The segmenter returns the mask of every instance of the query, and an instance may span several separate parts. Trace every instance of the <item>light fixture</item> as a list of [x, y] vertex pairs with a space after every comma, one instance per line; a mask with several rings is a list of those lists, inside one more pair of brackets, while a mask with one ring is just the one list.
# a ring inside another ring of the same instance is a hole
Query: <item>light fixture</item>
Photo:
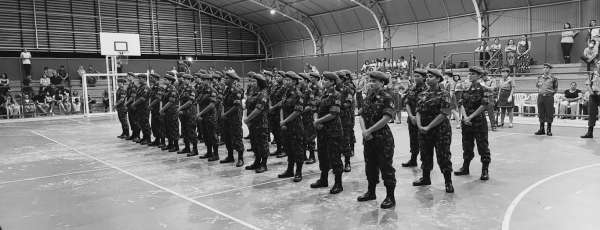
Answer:
[[275, 15], [276, 14], [276, 10], [275, 9], [271, 9], [270, 12], [271, 15]]

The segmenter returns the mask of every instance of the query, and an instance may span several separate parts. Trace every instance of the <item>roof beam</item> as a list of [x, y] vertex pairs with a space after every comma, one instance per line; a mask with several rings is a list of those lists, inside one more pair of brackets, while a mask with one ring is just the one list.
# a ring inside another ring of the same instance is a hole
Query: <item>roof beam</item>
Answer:
[[380, 0], [349, 0], [352, 2], [367, 10], [373, 17], [377, 25], [380, 35], [380, 48], [391, 48], [391, 34], [388, 21], [383, 7]]
[[314, 54], [318, 55], [323, 53], [323, 43], [322, 36], [315, 22], [309, 16], [286, 3], [276, 0], [248, 0], [269, 9], [273, 9], [283, 16], [292, 20], [298, 23], [304, 27], [307, 31], [310, 37], [313, 42], [314, 50]]
[[264, 33], [261, 28], [257, 25], [241, 18], [239, 16], [207, 3], [205, 1], [193, 0], [161, 0], [190, 9], [195, 10], [213, 17], [227, 22], [231, 24], [239, 27], [254, 34], [262, 45], [264, 49], [265, 56], [268, 56], [266, 43], [268, 42], [268, 37], [264, 35]]

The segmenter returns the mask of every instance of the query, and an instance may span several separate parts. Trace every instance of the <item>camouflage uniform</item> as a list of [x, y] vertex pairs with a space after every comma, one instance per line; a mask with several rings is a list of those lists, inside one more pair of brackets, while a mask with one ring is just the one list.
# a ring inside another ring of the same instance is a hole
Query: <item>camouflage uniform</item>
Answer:
[[310, 152], [310, 156], [314, 159], [314, 152], [316, 145], [316, 130], [313, 124], [314, 120], [314, 115], [317, 110], [318, 103], [320, 98], [320, 94], [321, 90], [317, 84], [312, 84], [306, 88], [305, 92], [303, 93], [305, 106], [304, 110], [302, 114], [302, 119], [304, 131], [304, 148]]
[[332, 87], [325, 90], [320, 102], [317, 113], [319, 118], [331, 114], [339, 115], [335, 117], [335, 118], [323, 124], [323, 127], [317, 131], [317, 143], [319, 163], [319, 167], [322, 173], [326, 173], [333, 169], [334, 174], [342, 173], [343, 167], [340, 155], [340, 147], [343, 142], [343, 131], [340, 116], [339, 118], [341, 103], [341, 94]]
[[[446, 116], [441, 123], [427, 132], [428, 133], [419, 133], [419, 141], [422, 165], [421, 167], [424, 172], [430, 172], [433, 168], [433, 158], [434, 150], [435, 148], [438, 165], [443, 173], [447, 174], [452, 172], [451, 154], [450, 150], [452, 131], [450, 123]], [[419, 99], [417, 105], [416, 112], [420, 114], [421, 118], [421, 125], [426, 126], [435, 119], [438, 115], [442, 114], [448, 116], [451, 108], [450, 97], [449, 93], [439, 88], [435, 89], [431, 88], [419, 94]]]
[[136, 111], [135, 109], [130, 107], [130, 102], [131, 104], [135, 100], [137, 91], [138, 91], [137, 87], [132, 83], [134, 82], [129, 82], [129, 85], [127, 89], [127, 100], [129, 103], [124, 104], [127, 108], [129, 124], [131, 125], [132, 132], [131, 139], [139, 138], [140, 129], [138, 124], [136, 120]]
[[228, 158], [234, 150], [242, 154], [244, 150], [244, 146], [242, 142], [242, 138], [243, 134], [242, 125], [243, 110], [242, 107], [241, 102], [243, 98], [243, 90], [238, 83], [234, 83], [226, 89], [224, 93], [223, 104], [224, 111], [227, 111], [232, 108], [236, 106], [239, 108], [235, 111], [222, 118], [223, 124], [222, 137], [228, 151]]
[[121, 102], [121, 103], [117, 105], [117, 108], [118, 118], [120, 122], [122, 129], [122, 135], [129, 137], [129, 124], [127, 119], [128, 111], [126, 104], [125, 106], [125, 102], [127, 99], [127, 92], [126, 90], [122, 88], [118, 88], [116, 94], [116, 99], [117, 103]]
[[179, 105], [179, 99], [176, 87], [170, 84], [164, 91], [165, 93], [163, 97], [162, 102], [163, 106], [170, 102], [171, 106], [165, 111], [164, 119], [165, 129], [165, 135], [171, 143], [171, 145], [176, 144], [179, 137], [179, 123], [177, 113], [177, 109]]
[[354, 85], [351, 81], [347, 81], [342, 84], [340, 92], [341, 94], [341, 100], [342, 104], [341, 108], [340, 117], [342, 123], [343, 131], [343, 144], [341, 149], [342, 153], [346, 158], [347, 164], [354, 150], [355, 139], [354, 130], [355, 123], [354, 114], [354, 96], [356, 91], [356, 87]]
[[[284, 151], [282, 145], [284, 141], [281, 137], [281, 131], [279, 126], [280, 124], [280, 108], [274, 110], [269, 113], [269, 128], [272, 133], [274, 137], [274, 141], [276, 142], [277, 146], [277, 153]], [[270, 96], [269, 100], [270, 100], [272, 105], [279, 103], [282, 99], [284, 92], [284, 87], [280, 84], [273, 84], [270, 89], [269, 96]]]
[[180, 118], [181, 124], [182, 133], [186, 149], [189, 150], [189, 145], [191, 143], [195, 150], [197, 146], [196, 129], [196, 108], [195, 103], [196, 93], [194, 87], [186, 83], [182, 88], [180, 98], [181, 105], [191, 102], [191, 105], [181, 112]]
[[164, 144], [164, 139], [163, 124], [162, 119], [160, 115], [160, 102], [162, 99], [163, 90], [157, 82], [151, 89], [149, 95], [149, 101], [151, 102], [155, 100], [159, 100], [159, 102], [150, 107], [151, 119], [151, 126], [152, 132], [157, 141], [156, 140], [156, 144]]
[[200, 91], [198, 92], [196, 100], [200, 111], [202, 111], [208, 106], [212, 103], [215, 104], [215, 108], [211, 109], [203, 114], [200, 121], [201, 125], [202, 133], [207, 150], [207, 155], [201, 157], [204, 158], [212, 158], [209, 160], [214, 160], [219, 159], [218, 154], [218, 147], [216, 130], [217, 128], [217, 115], [216, 106], [218, 98], [216, 90], [212, 86], [208, 85], [203, 85], [205, 86], [200, 87]]
[[213, 87], [216, 93], [216, 99], [215, 104], [216, 112], [217, 126], [215, 127], [215, 131], [217, 136], [217, 140], [221, 140], [218, 138], [222, 136], [223, 122], [222, 113], [223, 115], [223, 103], [226, 86], [221, 82], [217, 81], [218, 82], [214, 83]]
[[251, 147], [255, 155], [255, 159], [266, 159], [269, 154], [268, 135], [269, 137], [268, 126], [268, 111], [269, 107], [268, 100], [268, 94], [266, 90], [256, 90], [253, 95], [247, 98], [246, 105], [247, 111], [250, 113], [256, 109], [258, 109], [262, 112], [259, 115], [248, 123], [248, 128], [250, 131], [250, 139]]
[[134, 108], [136, 111], [136, 119], [138, 126], [141, 130], [143, 134], [143, 140], [150, 141], [151, 132], [149, 120], [149, 95], [150, 89], [144, 82], [137, 90], [136, 96], [135, 100], [143, 100], [138, 103], [136, 108]]
[[[281, 131], [281, 135], [284, 147], [285, 150], [288, 156], [288, 162], [291, 162], [301, 164], [305, 161], [304, 136], [304, 130], [301, 115], [285, 124], [286, 129]], [[283, 99], [282, 107], [283, 115], [284, 120], [294, 112], [302, 113], [304, 109], [304, 103], [302, 94], [296, 86], [292, 86], [287, 89]]]
[[[470, 162], [474, 157], [474, 141], [476, 141], [478, 151], [481, 157], [481, 162], [487, 165], [491, 161], [488, 138], [488, 130], [487, 121], [483, 112], [471, 120], [472, 125], [462, 124], [462, 135], [463, 157], [464, 160]], [[487, 107], [489, 102], [487, 97], [485, 95], [486, 89], [479, 84], [472, 84], [467, 90], [463, 91], [460, 98], [458, 98], [458, 105], [463, 106], [467, 115], [473, 114], [480, 106]]]
[[[364, 140], [364, 157], [366, 165], [366, 173], [367, 179], [372, 186], [379, 183], [379, 171], [381, 171], [381, 176], [385, 186], [395, 186], [396, 182], [395, 175], [395, 170], [393, 166], [394, 144], [393, 136], [391, 130], [387, 124], [384, 127], [376, 131], [371, 134], [373, 138], [368, 140]], [[374, 125], [386, 115], [393, 117], [394, 113], [394, 102], [390, 93], [383, 89], [380, 89], [369, 93], [363, 101], [361, 115], [364, 121], [366, 128], [372, 127]]]
[[[415, 85], [408, 90], [404, 99], [405, 100], [404, 104], [410, 106], [413, 114], [410, 115], [416, 116], [417, 109], [417, 105], [419, 98], [419, 94], [425, 91], [426, 87], [425, 83], [419, 85]], [[419, 143], [419, 131], [417, 125], [409, 121], [408, 124], [410, 143], [411, 162], [415, 162], [420, 150]]]

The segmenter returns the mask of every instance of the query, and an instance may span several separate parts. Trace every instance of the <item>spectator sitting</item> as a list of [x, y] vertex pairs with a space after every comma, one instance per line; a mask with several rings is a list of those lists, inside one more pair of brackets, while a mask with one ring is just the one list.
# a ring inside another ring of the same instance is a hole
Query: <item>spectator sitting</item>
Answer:
[[[90, 108], [97, 103], [96, 100], [94, 100], [88, 95], [87, 99], [88, 103], [88, 105]], [[90, 113], [94, 112], [90, 109], [89, 112]]]
[[61, 78], [58, 74], [58, 72], [54, 69], [49, 69], [43, 73], [45, 74], [49, 77], [52, 85], [60, 85], [62, 83], [62, 79]]
[[43, 114], [49, 114], [50, 104], [47, 102], [53, 98], [49, 96], [51, 95], [50, 94], [47, 90], [44, 94], [38, 94], [35, 101], [36, 102], [36, 106], [40, 113]]
[[72, 94], [71, 100], [72, 106], [72, 112], [75, 113], [79, 113], [81, 110], [81, 100], [79, 96], [77, 91], [74, 91]]
[[44, 72], [41, 77], [40, 80], [40, 87], [46, 88], [50, 86], [51, 82], [50, 78], [49, 77], [46, 73], [48, 68], [46, 67], [44, 67]]
[[31, 79], [32, 79], [31, 75], [29, 75], [23, 80], [22, 85], [21, 93], [26, 94], [32, 95], [33, 94], [33, 90], [31, 86], [30, 88]]
[[[6, 98], [4, 96], [0, 96], [0, 115], [5, 116], [3, 115], [7, 115]], [[7, 116], [6, 116], [7, 118], [9, 117]]]
[[103, 94], [103, 98], [104, 112], [108, 112], [109, 104], [109, 98], [107, 90], [104, 90]]
[[30, 97], [30, 94], [24, 94], [23, 105], [23, 115], [25, 116], [32, 115], [35, 113], [36, 107], [34, 100], [33, 101]]
[[[597, 53], [600, 52], [598, 49], [598, 48], [600, 44], [600, 28], [592, 28], [588, 30], [588, 41], [590, 41], [594, 40], [595, 42], [595, 47], [594, 47]], [[597, 27], [597, 21], [595, 20], [591, 20], [589, 24], [589, 27]]]
[[70, 91], [66, 89], [63, 92], [63, 98], [62, 102], [64, 111], [68, 114], [72, 113], [72, 106], [70, 96]]
[[59, 70], [57, 72], [58, 77], [63, 84], [65, 84], [66, 87], [70, 87], [70, 79], [69, 74], [66, 70], [64, 65], [61, 65], [59, 68]]
[[578, 106], [580, 101], [582, 97], [582, 93], [581, 90], [577, 89], [577, 84], [574, 82], [572, 82], [569, 89], [565, 90], [564, 95], [564, 97], [560, 103], [559, 110], [559, 115], [563, 115], [562, 118], [567, 118], [566, 113], [567, 107], [570, 108], [570, 119], [575, 119], [578, 114], [577, 106]]
[[10, 87], [9, 86], [9, 81], [8, 77], [6, 73], [2, 73], [0, 76], [0, 96], [6, 96], [9, 91]]
[[488, 52], [489, 48], [486, 40], [481, 40], [481, 42], [480, 46], [477, 47], [474, 52], [479, 54], [479, 65], [482, 67], [484, 67], [487, 63], [490, 58], [490, 56]]
[[596, 48], [595, 49], [596, 41], [594, 40], [590, 40], [587, 47], [584, 50], [583, 55], [581, 58], [587, 65], [587, 71], [592, 71], [592, 68], [598, 55]]
[[9, 94], [7, 97], [6, 102], [7, 116], [11, 118], [15, 118], [20, 116], [21, 107], [20, 106], [14, 98], [13, 96]]

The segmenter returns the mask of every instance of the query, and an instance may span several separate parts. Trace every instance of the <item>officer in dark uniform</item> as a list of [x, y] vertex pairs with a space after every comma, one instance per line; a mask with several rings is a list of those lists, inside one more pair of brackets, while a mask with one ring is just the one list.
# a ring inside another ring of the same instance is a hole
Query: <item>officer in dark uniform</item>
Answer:
[[376, 195], [375, 188], [379, 181], [379, 171], [385, 186], [387, 194], [385, 199], [381, 204], [381, 208], [385, 209], [390, 208], [395, 206], [395, 201], [394, 192], [396, 183], [395, 172], [393, 165], [394, 146], [394, 141], [392, 133], [387, 123], [391, 120], [395, 113], [393, 106], [393, 99], [390, 93], [383, 88], [389, 81], [388, 77], [383, 73], [378, 71], [369, 72], [369, 82], [367, 96], [364, 100], [360, 114], [362, 118], [361, 123], [364, 146], [365, 169], [368, 182], [368, 191], [364, 194], [356, 199], [361, 202], [363, 201], [376, 200]]
[[118, 136], [118, 138], [123, 139], [129, 138], [129, 124], [127, 118], [127, 107], [125, 106], [125, 102], [127, 98], [127, 91], [124, 85], [126, 81], [123, 79], [118, 79], [118, 88], [116, 94], [116, 102], [115, 106], [117, 111], [119, 121], [121, 125], [122, 131], [121, 135]]
[[255, 170], [256, 173], [261, 173], [267, 171], [267, 161], [269, 153], [269, 149], [268, 136], [270, 135], [268, 129], [268, 112], [269, 106], [267, 89], [268, 91], [268, 83], [262, 74], [255, 74], [250, 76], [257, 80], [257, 89], [252, 96], [248, 97], [246, 103], [246, 107], [248, 111], [248, 115], [244, 121], [247, 125], [250, 132], [250, 141], [255, 157], [254, 163], [244, 168], [247, 170]]
[[164, 93], [161, 110], [158, 112], [164, 117], [165, 131], [165, 136], [168, 140], [167, 148], [163, 148], [163, 150], [167, 150], [170, 152], [175, 152], [179, 150], [178, 142], [179, 138], [179, 123], [177, 111], [179, 106], [179, 98], [177, 90], [174, 85], [176, 81], [176, 77], [169, 72], [167, 72], [166, 76], [165, 74], [166, 81], [164, 81], [165, 85]]
[[444, 176], [445, 182], [445, 189], [447, 193], [454, 193], [451, 177], [452, 171], [451, 154], [450, 150], [452, 131], [448, 117], [450, 114], [452, 107], [449, 93], [441, 88], [440, 84], [443, 80], [442, 73], [436, 69], [429, 69], [428, 74], [427, 82], [429, 89], [420, 94], [417, 106], [417, 126], [420, 132], [419, 137], [420, 140], [421, 156], [423, 176], [414, 182], [412, 186], [422, 186], [431, 184], [430, 173], [433, 167], [433, 162], [434, 148], [438, 164]]
[[140, 130], [136, 120], [136, 116], [135, 112], [136, 112], [130, 105], [132, 104], [135, 99], [137, 91], [137, 87], [134, 83], [134, 79], [136, 78], [135, 74], [131, 72], [127, 73], [128, 80], [127, 95], [127, 99], [125, 103], [128, 113], [128, 117], [129, 123], [131, 127], [132, 132], [130, 137], [125, 140], [130, 140], [136, 142], [140, 141], [139, 136]]
[[199, 91], [196, 99], [198, 106], [197, 120], [200, 120], [205, 145], [207, 149], [207, 153], [199, 158], [204, 159], [208, 158], [208, 161], [219, 161], [217, 136], [216, 132], [217, 124], [216, 110], [217, 98], [217, 92], [212, 86], [212, 78], [216, 75], [208, 74], [201, 74], [202, 82], [201, 90]]
[[237, 151], [238, 156], [238, 160], [235, 167], [240, 167], [244, 165], [243, 157], [244, 147], [242, 140], [243, 135], [242, 124], [243, 110], [242, 106], [243, 92], [243, 88], [239, 85], [240, 78], [234, 71], [229, 71], [225, 73], [227, 79], [225, 80], [226, 88], [224, 93], [223, 104], [224, 112], [222, 116], [223, 123], [222, 136], [223, 140], [225, 143], [228, 153], [227, 157], [219, 163], [229, 163], [234, 162], [233, 151]]
[[165, 144], [163, 129], [163, 123], [160, 114], [160, 106], [162, 98], [163, 90], [160, 85], [160, 75], [154, 73], [150, 74], [152, 86], [150, 90], [149, 97], [150, 105], [149, 105], [151, 117], [151, 129], [155, 139], [149, 146], [156, 146], [162, 148]]
[[[184, 74], [181, 80], [182, 88], [181, 93], [179, 96], [181, 105], [177, 110], [180, 118], [182, 133], [185, 147], [180, 151], [176, 152], [179, 154], [187, 154], [188, 157], [199, 155], [198, 154], [196, 132], [196, 114], [197, 110], [195, 104], [196, 93], [194, 88], [191, 84], [191, 81], [195, 78], [189, 74]], [[190, 144], [192, 145], [192, 149], [190, 149]]]
[[340, 80], [335, 72], [324, 72], [323, 77], [324, 91], [318, 107], [318, 117], [313, 124], [317, 129], [317, 143], [319, 162], [319, 167], [321, 171], [320, 179], [311, 185], [311, 188], [328, 187], [328, 173], [331, 168], [335, 176], [335, 183], [329, 193], [336, 194], [343, 191], [342, 182], [342, 177], [343, 167], [340, 155], [340, 146], [343, 142], [343, 133], [341, 121], [339, 116], [341, 104], [341, 94], [336, 89], [336, 83]]
[[276, 142], [276, 152], [271, 153], [271, 155], [277, 155], [278, 158], [287, 156], [286, 155], [283, 149], [283, 144], [284, 140], [281, 139], [279, 123], [280, 123], [280, 108], [282, 103], [282, 99], [284, 92], [283, 81], [282, 77], [286, 73], [282, 72], [272, 74], [274, 79], [270, 88], [269, 95], [270, 96], [269, 101], [270, 105], [269, 110], [269, 126], [270, 130], [273, 134], [275, 143]]
[[341, 70], [337, 72], [339, 79], [340, 77], [341, 82], [338, 86], [340, 90], [341, 96], [342, 105], [340, 114], [340, 118], [342, 122], [343, 132], [344, 136], [342, 148], [342, 153], [345, 159], [344, 164], [344, 172], [350, 172], [351, 170], [350, 159], [353, 154], [354, 150], [355, 139], [354, 130], [355, 122], [354, 115], [355, 111], [354, 102], [354, 96], [356, 92], [356, 87], [352, 81], [351, 72], [348, 70]]
[[137, 87], [137, 91], [135, 99], [130, 106], [135, 110], [136, 118], [135, 118], [139, 128], [143, 132], [143, 137], [138, 143], [145, 145], [150, 144], [151, 133], [149, 121], [149, 93], [150, 89], [146, 83], [147, 75], [145, 74], [139, 74], [134, 82]]
[[[533, 134], [537, 135], [543, 135], [552, 136], [552, 121], [553, 123], [555, 109], [554, 108], [554, 96], [558, 89], [558, 79], [551, 73], [552, 65], [544, 62], [544, 71], [543, 75], [538, 78], [536, 85], [538, 89], [537, 107], [539, 112], [538, 117], [539, 117], [540, 127], [538, 131]], [[548, 124], [547, 125], [547, 130], [544, 130], [544, 123]]]
[[[302, 92], [299, 89], [302, 78], [292, 71], [285, 72], [284, 81], [285, 93], [283, 100], [281, 111], [280, 125], [281, 129], [281, 135], [284, 147], [288, 156], [288, 166], [285, 172], [277, 176], [280, 178], [294, 177], [293, 182], [300, 182], [302, 179], [302, 166], [305, 160], [304, 137], [304, 133], [301, 114], [304, 110], [304, 104]], [[294, 174], [294, 163], [296, 166], [296, 170]]]
[[477, 149], [481, 157], [482, 169], [481, 180], [489, 180], [488, 167], [491, 160], [488, 139], [488, 128], [486, 119], [483, 112], [486, 110], [489, 102], [486, 96], [486, 90], [479, 82], [482, 76], [486, 72], [481, 68], [476, 66], [469, 69], [470, 74], [469, 77], [471, 84], [469, 88], [464, 91], [458, 101], [458, 105], [463, 118], [461, 127], [462, 133], [463, 158], [464, 160], [463, 165], [459, 171], [454, 172], [455, 176], [469, 175], [469, 166], [471, 161], [474, 157], [474, 142], [477, 142]]
[[405, 163], [402, 163], [402, 167], [417, 167], [417, 157], [419, 153], [420, 149], [419, 144], [419, 132], [416, 121], [416, 115], [417, 103], [419, 99], [418, 97], [420, 93], [424, 92], [427, 88], [425, 81], [427, 77], [427, 71], [423, 69], [415, 69], [413, 77], [413, 86], [408, 90], [404, 99], [405, 100], [406, 110], [408, 115], [407, 120], [409, 133], [410, 143], [410, 149], [411, 157], [409, 161]]

